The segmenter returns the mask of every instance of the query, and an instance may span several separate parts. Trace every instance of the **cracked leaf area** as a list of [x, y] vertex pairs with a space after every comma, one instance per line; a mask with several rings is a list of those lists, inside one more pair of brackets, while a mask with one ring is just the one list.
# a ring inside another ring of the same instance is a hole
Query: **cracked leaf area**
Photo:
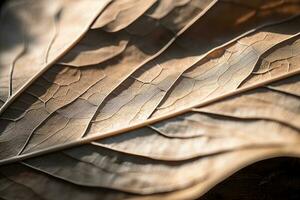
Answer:
[[[86, 27], [103, 8], [109, 1], [107, 0], [99, 2], [88, 0], [88, 3], [83, 3], [84, 0], [75, 1], [49, 0], [44, 0], [33, 4], [31, 0], [26, 0], [22, 2], [11, 1], [5, 6], [1, 23], [3, 27], [0, 32], [1, 37], [0, 58], [0, 78], [1, 82], [0, 93], [0, 98], [4, 101], [18, 90], [37, 73], [44, 68], [48, 63], [58, 57], [76, 40], [86, 31]], [[80, 15], [76, 14], [88, 9], [90, 11]], [[77, 23], [72, 22], [76, 18]]]
[[[58, 90], [54, 92], [55, 101], [48, 101], [46, 107], [48, 114], [38, 120], [33, 128], [23, 133], [27, 138], [25, 143], [16, 148], [20, 153], [23, 152], [31, 151], [45, 147], [49, 147], [50, 142], [53, 145], [67, 142], [84, 136], [89, 125], [102, 102], [111, 94], [118, 85], [121, 85], [124, 79], [140, 67], [144, 61], [152, 56], [157, 52], [172, 38], [172, 34], [162, 26], [158, 25], [149, 35], [139, 36], [132, 35], [125, 31], [116, 33], [121, 38], [128, 38], [128, 44], [124, 50], [119, 54], [110, 59], [106, 60], [99, 64], [91, 65], [89, 59], [85, 68], [68, 66], [68, 70], [63, 69], [59, 73], [51, 70], [43, 76], [48, 82], [52, 82], [54, 86], [58, 84], [62, 85]], [[71, 58], [70, 64], [77, 61], [76, 59], [82, 55], [87, 58], [91, 56], [84, 51], [82, 52], [74, 49], [75, 60]], [[77, 45], [82, 49], [85, 45], [88, 49], [99, 48], [94, 44], [86, 43], [86, 39]], [[65, 114], [70, 111], [74, 111], [76, 113], [85, 112], [80, 119], [72, 119], [73, 115]], [[102, 30], [91, 30], [94, 37], [100, 37], [104, 34]], [[57, 125], [59, 131], [50, 132], [45, 131], [53, 126], [53, 120]], [[76, 88], [84, 87], [86, 89], [79, 91], [65, 86], [68, 82]], [[107, 44], [114, 44], [116, 39], [114, 36], [108, 36]], [[93, 56], [99, 56], [103, 55], [103, 51], [92, 51]], [[87, 73], [87, 82], [81, 77], [83, 73]], [[89, 76], [93, 76], [96, 81], [88, 80]], [[174, 20], [170, 16], [169, 20]], [[53, 77], [57, 77], [52, 81]], [[71, 132], [69, 130], [77, 130]], [[80, 107], [80, 112], [77, 111]], [[86, 37], [90, 36], [88, 33]]]
[[[33, 53], [40, 56], [42, 62], [50, 62], [76, 36], [84, 37], [54, 64], [42, 73], [34, 76], [35, 80], [14, 99], [0, 115], [0, 199], [86, 199], [91, 200], [100, 199], [197, 199], [212, 187], [234, 172], [254, 162], [276, 156], [300, 156], [300, 144], [300, 91], [299, 60], [300, 48], [299, 29], [300, 17], [295, 17], [300, 11], [299, 0], [242, 1], [238, 0], [159, 0], [143, 1], [123, 0], [113, 1], [97, 16], [93, 10], [101, 9], [98, 5], [69, 0], [62, 2], [57, 0], [49, 8], [43, 3], [47, 12], [40, 15], [51, 17], [53, 25], [43, 24], [46, 39], [41, 39], [40, 30], [36, 32], [36, 43], [27, 39], [28, 44], [18, 45], [6, 52], [7, 63], [16, 63], [0, 69], [0, 106], [6, 101], [7, 95], [1, 91], [7, 91], [14, 87], [22, 87], [27, 77], [26, 66], [40, 60], [28, 57]], [[87, 27], [92, 17], [97, 18], [86, 33]], [[74, 12], [78, 17], [78, 21], [73, 19]], [[20, 1], [16, 6], [22, 8]], [[10, 80], [9, 71], [13, 76]], [[74, 29], [68, 29], [72, 24]]]

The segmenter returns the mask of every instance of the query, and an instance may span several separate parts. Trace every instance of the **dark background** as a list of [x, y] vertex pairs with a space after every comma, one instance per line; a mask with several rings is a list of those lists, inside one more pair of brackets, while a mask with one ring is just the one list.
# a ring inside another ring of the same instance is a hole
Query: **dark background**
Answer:
[[5, 0], [1, 0], [0, 3], [0, 7], [2, 7], [3, 3], [4, 5]]
[[7, 0], [0, 0], [0, 17], [2, 12], [2, 7], [3, 5], [6, 1]]
[[275, 158], [259, 162], [249, 166], [241, 170], [216, 186], [202, 197], [198, 200], [300, 200], [300, 158], [290, 158], [284, 157], [282, 158]]

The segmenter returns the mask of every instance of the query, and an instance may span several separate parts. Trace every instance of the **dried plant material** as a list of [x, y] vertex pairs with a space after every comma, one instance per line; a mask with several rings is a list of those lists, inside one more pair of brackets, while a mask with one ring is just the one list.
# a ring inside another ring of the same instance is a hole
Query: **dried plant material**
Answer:
[[[296, 0], [248, 1], [181, 0], [171, 1], [167, 0], [145, 1], [120, 0], [111, 2], [97, 18], [91, 28], [75, 46], [59, 56], [60, 60], [39, 73], [2, 107], [0, 117], [0, 185], [0, 197], [10, 199], [19, 198], [19, 193], [25, 194], [27, 199], [58, 199], [57, 195], [64, 191], [63, 198], [68, 199], [161, 199], [195, 199], [236, 171], [259, 160], [280, 156], [300, 156], [300, 125], [300, 77], [300, 16], [300, 2]], [[20, 47], [14, 56], [22, 58], [25, 51]], [[81, 35], [85, 32], [76, 31]]]
[[148, 1], [140, 0], [116, 0], [118, 1], [113, 1], [108, 7], [97, 19], [93, 25], [92, 28], [100, 28], [104, 27], [105, 30], [109, 32], [115, 32], [125, 28], [132, 23], [137, 19], [149, 8], [158, 0], [146, 0]]
[[126, 48], [129, 42], [128, 37], [122, 35], [122, 34], [114, 36], [115, 35], [104, 33], [106, 32], [95, 30], [97, 31], [89, 31], [83, 39], [70, 51], [62, 58], [61, 63], [66, 65], [70, 65], [78, 67], [82, 67], [90, 65], [95, 65], [104, 62], [117, 56], [123, 52]]
[[[125, 32], [112, 33], [131, 39], [122, 53], [104, 62], [94, 66], [78, 67], [75, 68], [67, 65], [56, 65], [40, 76], [38, 80], [33, 83], [8, 109], [0, 118], [2, 128], [6, 134], [0, 136], [0, 140], [5, 141], [0, 147], [3, 153], [0, 157], [11, 154], [18, 154], [28, 148], [39, 148], [45, 144], [49, 146], [50, 143], [54, 142], [54, 144], [63, 143], [83, 136], [91, 118], [97, 109], [110, 93], [112, 93], [118, 85], [137, 69], [141, 67], [147, 62], [160, 54], [177, 36], [167, 29], [159, 25], [148, 35], [142, 36], [135, 36]], [[21, 139], [17, 145], [15, 141], [8, 139], [15, 135]], [[78, 56], [82, 55], [90, 62], [89, 56], [83, 52], [79, 52]], [[194, 20], [202, 16], [202, 10], [198, 9], [199, 13], [194, 18]], [[66, 56], [73, 53], [76, 54], [76, 46], [75, 49], [70, 51]], [[69, 132], [70, 124], [73, 124], [72, 133]], [[22, 130], [22, 136], [20, 136], [16, 130]], [[112, 36], [110, 39], [114, 42], [116, 37]], [[37, 118], [33, 120], [31, 116], [40, 116]], [[61, 137], [67, 131], [68, 137], [65, 136]], [[51, 133], [47, 131], [48, 128], [52, 129]], [[77, 45], [82, 45], [84, 39]], [[174, 20], [171, 16], [168, 20]], [[90, 30], [98, 32], [102, 30]], [[25, 124], [28, 128], [24, 130]], [[54, 135], [50, 137], [49, 133]], [[69, 120], [70, 117], [74, 119]]]
[[23, 1], [11, 0], [4, 6], [1, 18], [0, 45], [0, 98], [3, 103], [18, 90], [37, 73], [59, 57], [67, 50], [76, 43], [77, 40], [87, 31], [88, 27], [110, 1], [108, 0], [101, 1], [87, 0], [74, 1], [70, 0], [43, 0], [36, 2], [32, 0], [25, 0]]
[[153, 18], [155, 19], [159, 19], [164, 17], [170, 13], [174, 8], [184, 6], [189, 2], [192, 0], [177, 0], [173, 1], [169, 0], [160, 0], [157, 4], [155, 8], [152, 9], [154, 10], [150, 10], [148, 15]]

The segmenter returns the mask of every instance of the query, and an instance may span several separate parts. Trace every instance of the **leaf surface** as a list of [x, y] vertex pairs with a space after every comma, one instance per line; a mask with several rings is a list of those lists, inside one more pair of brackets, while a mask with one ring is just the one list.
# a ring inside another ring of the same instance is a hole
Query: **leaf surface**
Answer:
[[[2, 27], [0, 33], [1, 38], [0, 55], [0, 95], [1, 105], [5, 103], [7, 99], [16, 93], [27, 82], [37, 73], [47, 68], [48, 64], [53, 62], [77, 42], [88, 29], [90, 25], [94, 20], [110, 1], [108, 0], [100, 1], [86, 0], [73, 1], [69, 0], [65, 1], [59, 0], [44, 0], [33, 3], [33, 0], [18, 1], [14, 0], [8, 2], [3, 9], [3, 13], [1, 17], [1, 23]], [[73, 23], [76, 18], [77, 23]], [[82, 13], [80, 16], [76, 13]]]
[[10, 199], [19, 198], [22, 193], [28, 198], [43, 199], [56, 199], [60, 193], [67, 199], [98, 199], [100, 195], [105, 199], [195, 199], [236, 171], [259, 160], [280, 156], [299, 156], [300, 86], [300, 32], [299, 1], [226, 1], [175, 0], [173, 4], [169, 0], [151, 1], [120, 0], [111, 2], [80, 41], [52, 66], [40, 74], [3, 108], [0, 117], [0, 197]]

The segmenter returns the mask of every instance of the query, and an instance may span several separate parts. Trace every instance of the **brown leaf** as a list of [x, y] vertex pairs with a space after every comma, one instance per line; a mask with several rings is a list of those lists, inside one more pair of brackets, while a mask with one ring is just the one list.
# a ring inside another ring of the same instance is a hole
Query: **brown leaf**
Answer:
[[10, 199], [19, 198], [22, 193], [28, 198], [43, 199], [58, 199], [60, 194], [65, 199], [165, 199], [195, 199], [236, 171], [252, 163], [268, 158], [282, 156], [300, 156], [300, 125], [300, 95], [299, 62], [300, 54], [299, 15], [300, 5], [298, 0], [247, 1], [234, 0], [228, 1], [170, 0], [142, 1], [121, 0], [111, 2], [80, 41], [52, 66], [38, 74], [3, 106], [0, 117], [0, 197]]
[[[38, 80], [33, 83], [3, 114], [1, 120], [1, 128], [6, 134], [0, 136], [0, 140], [5, 141], [0, 147], [3, 153], [0, 157], [12, 154], [18, 154], [26, 148], [30, 146], [36, 147], [46, 144], [47, 146], [66, 142], [83, 136], [92, 116], [94, 115], [100, 105], [107, 97], [112, 92], [137, 69], [141, 67], [147, 62], [157, 56], [172, 43], [177, 36], [169, 30], [158, 24], [150, 34], [143, 36], [138, 36], [132, 35], [125, 30], [122, 32], [113, 33], [121, 36], [124, 34], [130, 41], [122, 53], [100, 64], [90, 66], [74, 68], [70, 66], [62, 65], [56, 65], [40, 76]], [[188, 20], [195, 20], [202, 16], [202, 10], [198, 8], [198, 14], [194, 18]], [[9, 139], [17, 135], [19, 130], [23, 130], [16, 140]], [[70, 133], [69, 128], [72, 123], [74, 127], [70, 128], [77, 131]], [[38, 142], [30, 142], [30, 145], [26, 147], [29, 140]], [[27, 106], [20, 106], [19, 104], [24, 105], [25, 101]], [[114, 41], [114, 36], [109, 38]], [[169, 21], [174, 20], [170, 16]], [[77, 45], [81, 45], [84, 40]], [[29, 127], [24, 130], [24, 126]], [[47, 131], [49, 127], [52, 131]], [[35, 135], [39, 138], [31, 137]], [[76, 48], [70, 51], [76, 51]], [[85, 52], [79, 52], [80, 55]], [[33, 116], [39, 116], [37, 119]], [[62, 137], [62, 134], [68, 134]], [[98, 30], [90, 30], [94, 32]], [[87, 54], [87, 58], [91, 57]], [[41, 134], [34, 134], [40, 132]]]
[[[17, 91], [36, 74], [46, 68], [48, 64], [53, 62], [78, 41], [87, 30], [89, 26], [93, 21], [110, 1], [108, 0], [101, 1], [87, 0], [89, 1], [81, 0], [76, 1], [68, 0], [44, 0], [33, 3], [32, 0], [28, 0], [20, 2], [15, 0], [7, 2], [3, 9], [3, 13], [1, 17], [1, 23], [2, 27], [0, 33], [0, 67], [0, 97], [2, 104]], [[77, 23], [73, 23], [75, 19]]]

